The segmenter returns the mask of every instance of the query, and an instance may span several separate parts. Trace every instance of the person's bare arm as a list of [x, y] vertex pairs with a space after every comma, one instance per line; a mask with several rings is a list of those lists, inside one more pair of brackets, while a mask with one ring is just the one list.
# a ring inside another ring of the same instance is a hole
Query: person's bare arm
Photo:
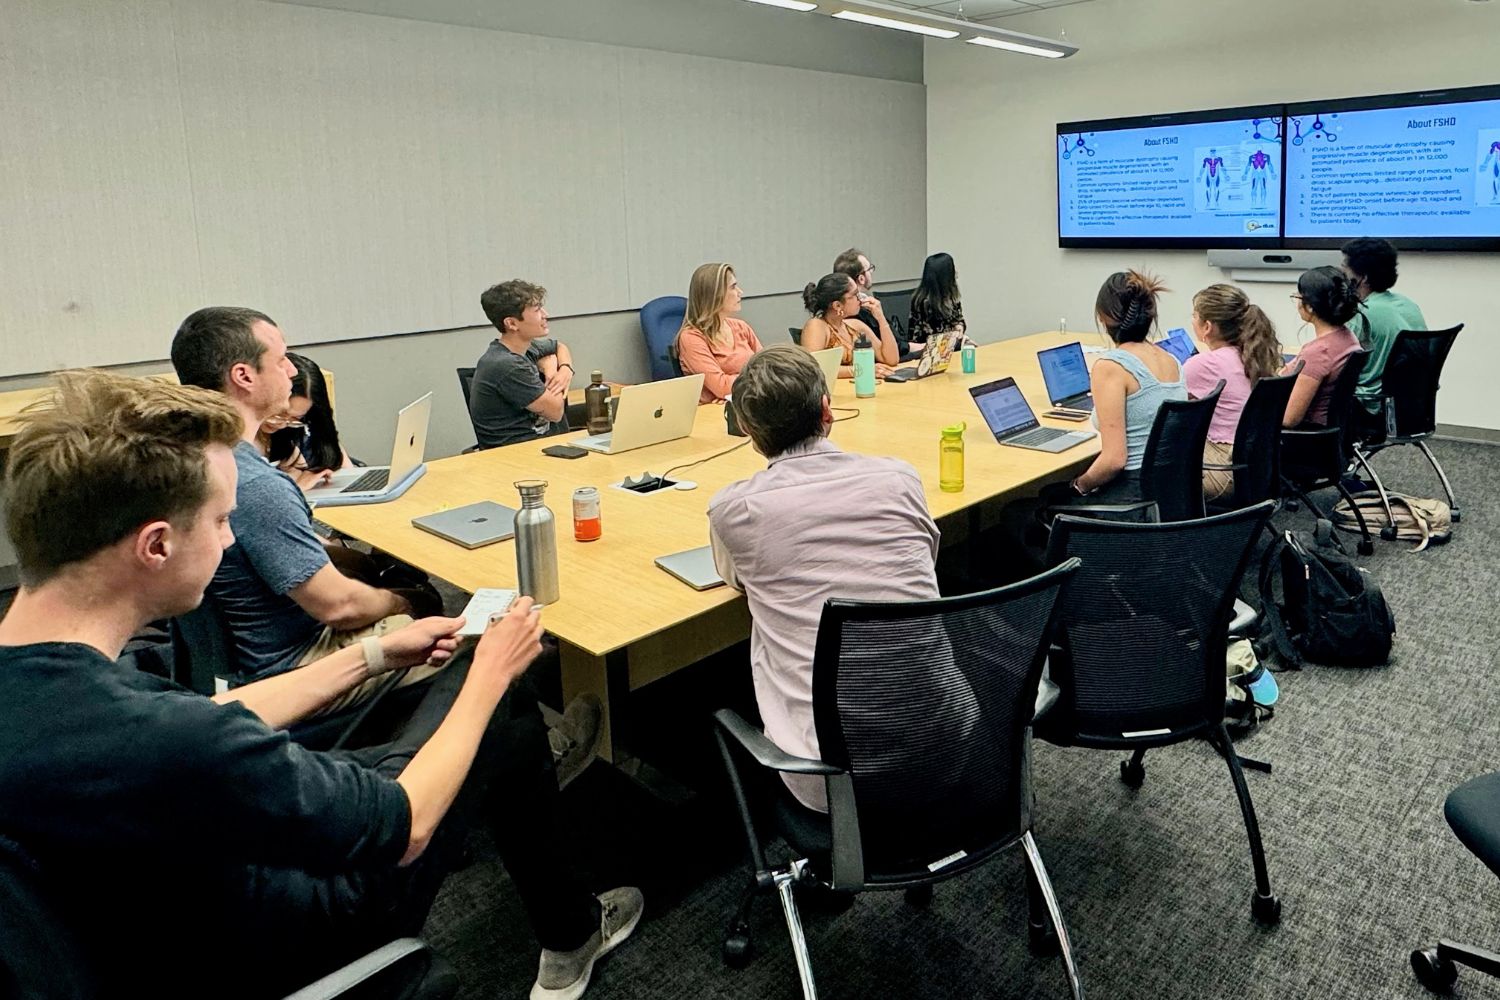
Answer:
[[[375, 674], [370, 670], [361, 644], [355, 644], [305, 666], [216, 695], [212, 699], [220, 705], [238, 703], [250, 710], [272, 729], [283, 729], [309, 716]], [[440, 662], [450, 657], [457, 644], [453, 634], [464, 623], [462, 618], [427, 618], [380, 638], [386, 671], [413, 666], [427, 661]]]
[[490, 719], [510, 683], [520, 676], [540, 651], [541, 617], [531, 598], [521, 596], [501, 620], [489, 628], [481, 638], [463, 686], [442, 723], [396, 779], [407, 795], [411, 816], [409, 846], [400, 863], [407, 866], [423, 853], [465, 780]]
[[1297, 377], [1284, 412], [1283, 428], [1295, 428], [1303, 421], [1321, 385], [1321, 378], [1303, 373]]
[[1078, 489], [1086, 493], [1104, 486], [1117, 477], [1124, 468], [1127, 460], [1127, 448], [1125, 426], [1125, 409], [1129, 376], [1117, 363], [1101, 361], [1095, 365], [1092, 375], [1092, 392], [1099, 424], [1100, 453], [1088, 469], [1074, 481]]
[[324, 566], [305, 582], [287, 593], [301, 608], [318, 621], [337, 630], [361, 628], [391, 615], [409, 613], [410, 605], [405, 599], [394, 593], [376, 588], [345, 576], [332, 563]]
[[555, 353], [541, 357], [538, 361], [538, 369], [542, 375], [547, 390], [560, 390], [564, 395], [568, 392], [575, 373], [569, 349], [560, 341], [554, 341]]

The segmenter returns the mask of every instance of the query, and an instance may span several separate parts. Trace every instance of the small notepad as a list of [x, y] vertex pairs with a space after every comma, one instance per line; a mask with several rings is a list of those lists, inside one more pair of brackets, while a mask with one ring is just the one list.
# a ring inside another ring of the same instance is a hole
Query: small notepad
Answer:
[[457, 634], [461, 636], [480, 636], [487, 628], [492, 614], [504, 614], [519, 595], [515, 589], [481, 588], [475, 592], [462, 613], [465, 619], [465, 624]]

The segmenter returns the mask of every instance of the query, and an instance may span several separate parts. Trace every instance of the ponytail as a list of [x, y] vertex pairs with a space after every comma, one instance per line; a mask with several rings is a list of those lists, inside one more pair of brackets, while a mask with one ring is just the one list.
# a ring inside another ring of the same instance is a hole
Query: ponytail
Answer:
[[1281, 368], [1280, 349], [1274, 326], [1263, 310], [1250, 302], [1243, 290], [1231, 284], [1219, 283], [1205, 288], [1194, 296], [1193, 309], [1200, 320], [1213, 323], [1223, 341], [1236, 349], [1241, 359], [1247, 378], [1253, 383], [1261, 378], [1275, 374]]
[[1298, 280], [1298, 293], [1307, 307], [1317, 318], [1330, 325], [1343, 326], [1353, 319], [1362, 309], [1355, 284], [1340, 267], [1324, 266], [1305, 271]]

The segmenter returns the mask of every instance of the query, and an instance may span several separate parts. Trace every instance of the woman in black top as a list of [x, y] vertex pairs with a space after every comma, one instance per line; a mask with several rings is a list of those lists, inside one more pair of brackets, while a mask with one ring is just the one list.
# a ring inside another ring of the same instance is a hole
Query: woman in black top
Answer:
[[965, 327], [953, 259], [949, 254], [940, 252], [927, 256], [920, 282], [911, 301], [908, 329], [911, 340], [910, 346], [913, 350], [923, 347], [929, 335]]

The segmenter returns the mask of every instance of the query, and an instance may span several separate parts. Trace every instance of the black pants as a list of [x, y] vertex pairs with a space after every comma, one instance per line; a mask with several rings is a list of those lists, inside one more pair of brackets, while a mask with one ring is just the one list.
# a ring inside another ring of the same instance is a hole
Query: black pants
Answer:
[[[423, 855], [407, 867], [323, 875], [281, 871], [261, 873], [254, 926], [239, 926], [235, 935], [281, 967], [274, 986], [289, 991], [394, 938], [419, 934], [442, 882], [461, 855], [466, 834], [476, 822], [487, 823], [541, 946], [553, 950], [571, 950], [581, 945], [599, 928], [599, 905], [569, 861], [558, 810], [558, 789], [544, 723], [529, 688], [519, 682], [503, 697], [482, 740], [465, 783]], [[398, 776], [446, 717], [467, 675], [471, 654], [466, 651], [434, 678], [414, 712], [389, 743], [334, 754], [394, 778]], [[496, 941], [495, 947], [515, 946], [515, 942]]]

